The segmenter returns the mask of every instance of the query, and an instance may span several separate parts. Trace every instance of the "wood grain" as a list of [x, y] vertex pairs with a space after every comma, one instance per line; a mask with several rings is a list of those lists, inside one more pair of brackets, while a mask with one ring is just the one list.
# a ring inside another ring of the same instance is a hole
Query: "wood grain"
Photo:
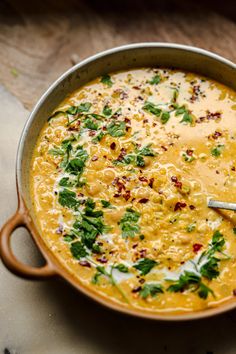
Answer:
[[218, 53], [236, 62], [236, 1], [190, 0], [181, 2], [176, 0], [154, 1], [103, 1], [69, 0], [26, 1], [20, 0], [5, 0], [0, 2], [0, 81], [14, 94], [20, 99], [27, 108], [31, 108], [44, 91], [60, 74], [71, 66], [78, 58], [82, 59], [99, 51], [123, 44], [145, 41], [155, 41], [174, 42], [198, 46]]

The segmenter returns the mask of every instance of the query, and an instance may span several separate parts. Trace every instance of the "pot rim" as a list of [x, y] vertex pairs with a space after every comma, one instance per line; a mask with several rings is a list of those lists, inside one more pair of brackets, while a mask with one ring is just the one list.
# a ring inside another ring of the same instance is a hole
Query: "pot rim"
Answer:
[[[197, 47], [174, 43], [154, 42], [145, 42], [141, 43], [128, 44], [109, 49], [98, 53], [83, 60], [63, 73], [58, 79], [54, 81], [36, 103], [27, 120], [22, 131], [18, 146], [16, 160], [16, 182], [20, 201], [22, 197], [21, 167], [23, 156], [23, 150], [27, 135], [28, 130], [31, 125], [34, 118], [40, 108], [44, 103], [49, 94], [71, 74], [84, 66], [110, 54], [137, 49], [160, 48], [165, 48], [186, 51], [201, 55], [219, 62], [235, 70], [236, 70], [236, 64], [229, 60], [219, 55]], [[125, 314], [148, 319], [166, 321], [180, 321], [201, 319], [215, 315], [221, 314], [236, 307], [236, 301], [232, 299], [228, 301], [227, 300], [215, 307], [198, 311], [194, 311], [178, 314], [173, 314], [169, 315], [165, 312], [156, 314], [152, 312], [143, 312], [137, 309], [128, 308], [101, 296], [95, 292], [90, 291], [78, 282], [69, 272], [65, 270], [62, 264], [60, 264], [48, 247], [40, 242], [40, 246], [39, 247], [51, 262], [59, 275], [81, 292], [99, 303], [107, 307]]]

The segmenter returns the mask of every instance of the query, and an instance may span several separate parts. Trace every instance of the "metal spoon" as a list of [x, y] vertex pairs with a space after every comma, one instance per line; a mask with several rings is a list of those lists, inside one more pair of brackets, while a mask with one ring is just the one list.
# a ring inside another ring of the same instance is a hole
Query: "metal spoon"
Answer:
[[236, 203], [231, 203], [219, 201], [208, 199], [207, 203], [208, 207], [212, 208], [223, 209], [231, 210], [236, 211]]

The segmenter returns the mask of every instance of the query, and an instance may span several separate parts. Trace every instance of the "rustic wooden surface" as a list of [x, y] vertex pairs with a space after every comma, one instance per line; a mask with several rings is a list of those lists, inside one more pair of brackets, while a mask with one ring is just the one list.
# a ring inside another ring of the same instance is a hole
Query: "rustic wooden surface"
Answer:
[[190, 44], [214, 51], [236, 62], [236, 1], [196, 0], [181, 1], [177, 0], [148, 0], [144, 1], [114, 0], [47, 0], [43, 1], [35, 0], [0, 0], [0, 82], [19, 98], [27, 108], [31, 108], [49, 84], [71, 65], [73, 60], [81, 59], [102, 50], [126, 43], [145, 41], [163, 41]]

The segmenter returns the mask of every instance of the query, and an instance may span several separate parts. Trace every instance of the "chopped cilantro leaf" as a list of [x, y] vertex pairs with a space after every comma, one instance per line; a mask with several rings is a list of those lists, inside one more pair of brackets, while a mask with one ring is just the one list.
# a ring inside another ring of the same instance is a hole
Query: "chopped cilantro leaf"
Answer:
[[187, 232], [189, 232], [189, 233], [195, 230], [196, 226], [196, 223], [191, 223], [193, 224], [189, 224], [186, 228]]
[[113, 267], [123, 273], [128, 273], [128, 267], [123, 264], [119, 264]]
[[111, 204], [110, 202], [105, 200], [101, 200], [101, 205], [102, 203], [103, 208], [108, 208], [112, 205]]
[[182, 123], [186, 123], [184, 124], [190, 123], [190, 125], [193, 121], [193, 119], [190, 113], [189, 112], [185, 112], [181, 121], [179, 122]]
[[101, 141], [105, 134], [104, 135], [103, 131], [100, 131], [92, 140], [93, 143], [99, 143], [97, 142]]
[[109, 117], [108, 118], [112, 116], [112, 110], [109, 106], [105, 105], [103, 109], [102, 113], [105, 117]]
[[180, 275], [179, 279], [167, 288], [167, 291], [174, 292], [181, 292], [185, 290], [191, 290], [195, 291], [199, 284], [201, 279], [200, 276], [192, 272], [188, 271], [184, 271], [184, 273]]
[[156, 155], [154, 151], [150, 148], [151, 144], [149, 144], [139, 150], [138, 151], [139, 154], [143, 156], [154, 156]]
[[88, 102], [84, 102], [86, 103], [81, 103], [77, 108], [77, 113], [88, 112], [89, 112], [90, 108], [91, 108], [92, 104]]
[[84, 128], [86, 128], [92, 130], [98, 130], [98, 125], [97, 123], [92, 120], [94, 119], [92, 119], [88, 117], [88, 119], [87, 117], [84, 121]]
[[66, 153], [64, 151], [57, 147], [54, 148], [49, 150], [48, 152], [50, 155], [57, 156], [62, 156]]
[[79, 259], [87, 256], [87, 252], [84, 246], [81, 241], [77, 241], [73, 243], [72, 242], [70, 249], [72, 254], [74, 258]]
[[107, 130], [110, 135], [114, 137], [120, 137], [125, 135], [125, 132], [126, 126], [125, 122], [121, 121], [117, 121], [113, 120], [107, 127]]
[[162, 111], [159, 107], [152, 103], [147, 101], [147, 103], [146, 101], [143, 107], [142, 106], [143, 110], [144, 110], [158, 117], [160, 116]]
[[110, 87], [114, 84], [113, 83], [109, 74], [106, 74], [101, 77], [101, 82], [109, 87]]
[[170, 113], [167, 111], [163, 111], [161, 115], [161, 120], [162, 124], [166, 124], [170, 118]]
[[122, 232], [122, 236], [123, 238], [132, 237], [136, 236], [134, 235], [140, 232], [140, 228], [138, 224], [137, 223], [139, 219], [140, 215], [138, 212], [130, 208], [127, 208], [125, 213], [124, 215], [119, 222]]
[[133, 266], [138, 270], [139, 270], [141, 275], [145, 275], [149, 273], [154, 266], [158, 264], [157, 262], [151, 259], [147, 258], [143, 258], [136, 264]]
[[65, 207], [72, 208], [73, 208], [78, 205], [78, 200], [76, 198], [76, 193], [66, 188], [63, 189], [63, 190], [59, 192], [59, 198], [58, 200], [61, 205]]
[[156, 74], [158, 75], [153, 76], [151, 80], [148, 82], [152, 85], [156, 85], [160, 83], [161, 79], [160, 75]]
[[154, 297], [158, 295], [156, 294], [164, 293], [162, 285], [153, 283], [148, 283], [150, 284], [145, 284], [141, 289], [139, 293], [142, 298], [145, 299], [149, 296]]
[[215, 157], [219, 157], [222, 153], [223, 148], [224, 150], [224, 145], [220, 144], [218, 145], [211, 150], [211, 155]]
[[213, 257], [210, 257], [208, 261], [200, 268], [200, 271], [201, 275], [211, 280], [218, 277], [220, 273], [219, 272], [218, 263], [219, 265], [220, 259], [217, 258], [212, 256]]

